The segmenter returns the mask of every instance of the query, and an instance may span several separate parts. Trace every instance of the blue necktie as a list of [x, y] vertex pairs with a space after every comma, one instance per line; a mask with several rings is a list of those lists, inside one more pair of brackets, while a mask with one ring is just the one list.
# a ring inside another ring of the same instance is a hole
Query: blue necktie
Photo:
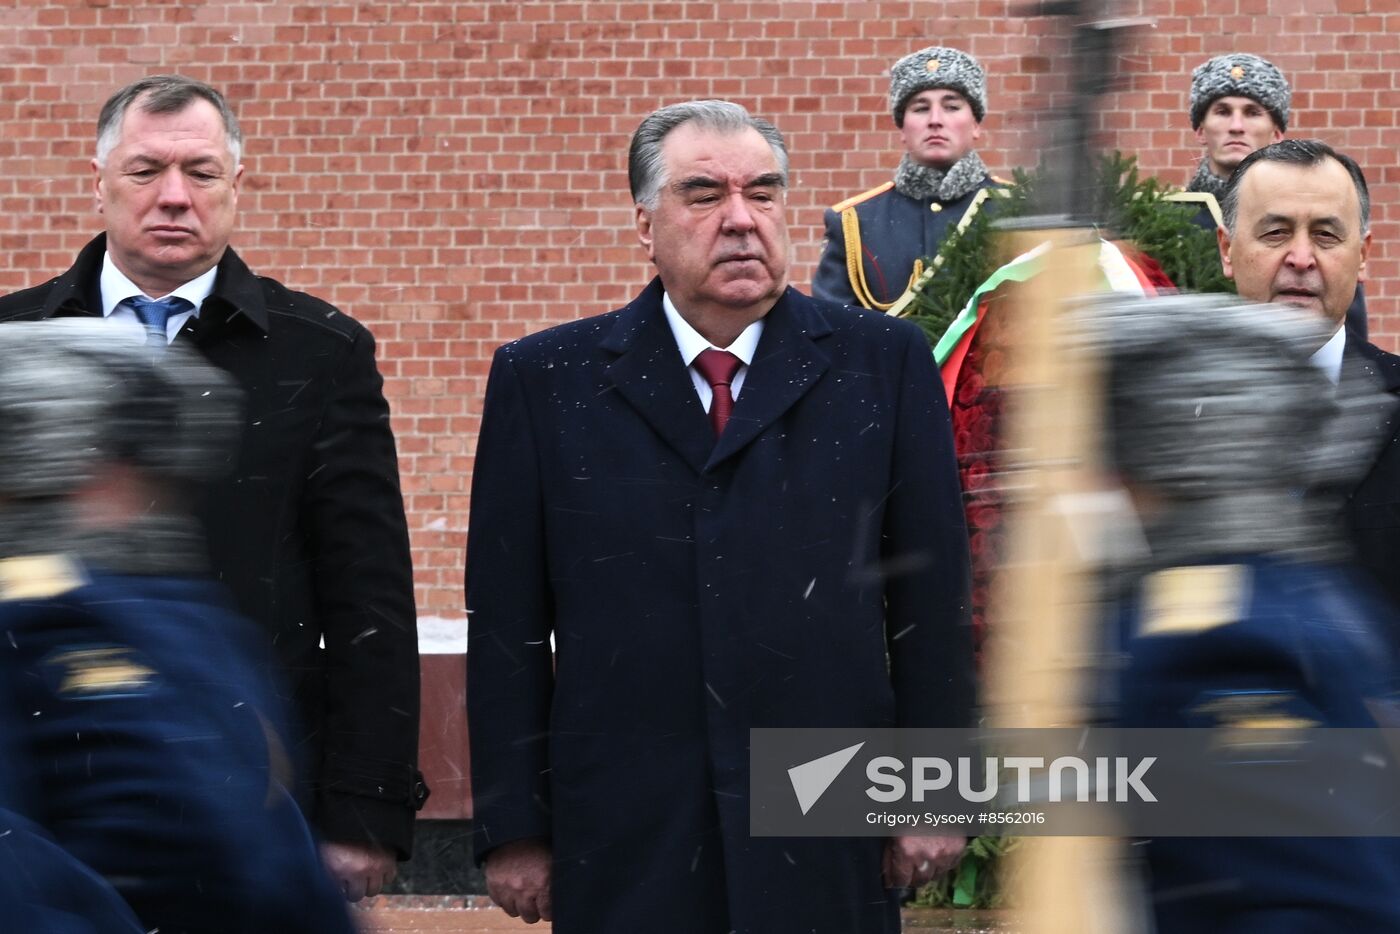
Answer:
[[175, 297], [157, 301], [138, 296], [133, 296], [127, 300], [139, 321], [146, 327], [148, 333], [147, 344], [162, 346], [167, 344], [167, 324], [170, 317], [193, 309], [193, 304], [184, 298]]

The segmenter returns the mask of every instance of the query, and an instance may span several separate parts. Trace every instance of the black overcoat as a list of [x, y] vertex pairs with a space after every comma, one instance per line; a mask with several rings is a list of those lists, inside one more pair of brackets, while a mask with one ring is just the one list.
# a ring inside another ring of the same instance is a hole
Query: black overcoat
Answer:
[[[1383, 390], [1395, 400], [1373, 427], [1377, 451], [1373, 465], [1346, 500], [1345, 518], [1358, 563], [1369, 572], [1400, 615], [1400, 357], [1383, 351], [1371, 343], [1355, 340], [1349, 332], [1343, 358], [1344, 372], [1350, 375], [1364, 374], [1371, 385]], [[1388, 636], [1400, 659], [1400, 632], [1392, 627]]]
[[[271, 636], [302, 723], [293, 750], [304, 764], [309, 782], [302, 787], [319, 830], [330, 839], [377, 842], [408, 856], [415, 810], [425, 793], [415, 768], [419, 701], [416, 620], [409, 548], [392, 435], [371, 335], [363, 326], [325, 302], [253, 273], [230, 248], [219, 264], [214, 290], [178, 340], [190, 339], [211, 362], [232, 375], [245, 393], [245, 425], [235, 467], [212, 485], [201, 507], [215, 575], [229, 587], [242, 613], [264, 626]], [[0, 298], [0, 322], [101, 313], [99, 282], [106, 235], [89, 242], [69, 271], [37, 287]]]
[[553, 842], [555, 931], [575, 932], [881, 932], [898, 930], [897, 906], [881, 886], [881, 840], [749, 838], [749, 728], [964, 725], [972, 702], [967, 549], [947, 408], [926, 341], [909, 323], [816, 301], [789, 288], [771, 311], [728, 427], [717, 443], [661, 308], [658, 279], [625, 309], [544, 331], [500, 348], [493, 362], [476, 456], [467, 567], [469, 710], [477, 858], [508, 841], [537, 835]]

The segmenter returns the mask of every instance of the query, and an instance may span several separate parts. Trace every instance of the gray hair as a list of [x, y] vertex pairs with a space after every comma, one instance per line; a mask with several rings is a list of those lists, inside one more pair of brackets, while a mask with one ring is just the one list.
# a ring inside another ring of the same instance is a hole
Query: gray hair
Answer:
[[223, 96], [211, 86], [190, 78], [178, 75], [155, 75], [144, 78], [126, 86], [111, 96], [103, 106], [97, 124], [96, 159], [98, 165], [103, 165], [119, 140], [124, 117], [134, 103], [146, 114], [178, 114], [197, 100], [208, 101], [217, 111], [223, 124], [229, 153], [235, 166], [239, 163], [242, 154], [243, 136], [237, 118]]
[[1220, 202], [1225, 228], [1232, 237], [1235, 233], [1239, 203], [1239, 191], [1246, 173], [1255, 163], [1270, 162], [1305, 167], [1317, 166], [1329, 158], [1336, 161], [1346, 169], [1357, 192], [1360, 210], [1360, 231], [1363, 236], [1370, 228], [1370, 200], [1368, 187], [1363, 172], [1354, 159], [1315, 139], [1288, 139], [1256, 150], [1243, 159], [1230, 176]]
[[629, 149], [628, 166], [630, 189], [634, 201], [650, 210], [655, 208], [660, 190], [666, 179], [662, 145], [667, 135], [681, 125], [693, 122], [703, 128], [721, 133], [737, 133], [749, 128], [757, 131], [772, 148], [784, 188], [788, 182], [789, 160], [784, 138], [774, 125], [760, 118], [753, 117], [741, 105], [721, 100], [698, 100], [662, 107], [645, 118], [633, 135]]

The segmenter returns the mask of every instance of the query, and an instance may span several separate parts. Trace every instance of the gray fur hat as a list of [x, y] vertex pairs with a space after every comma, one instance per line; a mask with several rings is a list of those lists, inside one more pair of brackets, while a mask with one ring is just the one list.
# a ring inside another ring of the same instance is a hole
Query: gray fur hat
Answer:
[[1227, 96], [1240, 96], [1252, 99], [1268, 110], [1280, 130], [1287, 130], [1291, 98], [1290, 86], [1278, 68], [1270, 62], [1255, 55], [1243, 53], [1233, 53], [1214, 57], [1193, 70], [1190, 94], [1190, 113], [1192, 129], [1199, 128], [1210, 105], [1219, 98]]
[[227, 375], [209, 365], [197, 353], [175, 344], [155, 355], [138, 337], [128, 340], [107, 322], [65, 317], [42, 322], [9, 324], [0, 329], [0, 357], [7, 361], [0, 371], [0, 499], [64, 497], [92, 477], [98, 464], [111, 459], [125, 461], [163, 482], [187, 483], [215, 477], [231, 468], [240, 424], [241, 392]]
[[902, 127], [904, 110], [908, 99], [915, 94], [925, 90], [943, 88], [954, 90], [967, 99], [978, 122], [984, 120], [987, 104], [986, 78], [984, 69], [976, 59], [964, 52], [946, 47], [930, 47], [906, 55], [892, 66], [889, 102], [896, 125]]
[[[1349, 490], [1374, 460], [1376, 424], [1389, 405], [1379, 387], [1348, 383], [1338, 392], [1309, 358], [1330, 335], [1321, 317], [1292, 307], [1248, 304], [1233, 296], [1180, 294], [1144, 299], [1107, 295], [1086, 301], [1076, 316], [1079, 345], [1102, 359], [1107, 379], [1106, 418], [1112, 464], [1132, 485], [1152, 491], [1160, 502], [1147, 536], [1157, 557], [1175, 559], [1204, 552], [1327, 554], [1342, 546], [1332, 530], [1334, 503], [1319, 491]], [[1317, 491], [1315, 496], [1298, 496], [1300, 490]]]

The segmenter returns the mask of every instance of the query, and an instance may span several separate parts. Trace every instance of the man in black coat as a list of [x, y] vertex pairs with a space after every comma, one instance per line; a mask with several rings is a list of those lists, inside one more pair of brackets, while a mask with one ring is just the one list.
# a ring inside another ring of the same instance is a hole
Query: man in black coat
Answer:
[[926, 340], [908, 323], [811, 299], [787, 286], [786, 149], [778, 130], [727, 101], [700, 101], [666, 107], [645, 119], [633, 139], [629, 163], [638, 236], [660, 275], [627, 307], [508, 343], [494, 356], [475, 463], [467, 564], [468, 684], [476, 850], [496, 901], [530, 921], [552, 916], [557, 932], [874, 934], [899, 930], [897, 888], [922, 882], [951, 864], [963, 847], [961, 838], [779, 839], [749, 837], [749, 729], [761, 727], [915, 727], [968, 725], [972, 700], [967, 548], [947, 408]]
[[[1353, 159], [1316, 140], [1286, 140], [1253, 152], [1234, 171], [1221, 202], [1225, 225], [1218, 235], [1225, 272], [1235, 279], [1240, 296], [1251, 300], [1296, 305], [1325, 317], [1332, 335], [1312, 359], [1336, 385], [1347, 386], [1342, 374], [1363, 376], [1392, 395], [1400, 395], [1400, 359], [1354, 336], [1344, 325], [1348, 305], [1366, 274], [1366, 262], [1371, 243], [1369, 194], [1364, 176]], [[1393, 406], [1387, 417], [1377, 421], [1372, 431], [1379, 451], [1373, 467], [1349, 494], [1344, 514], [1358, 562], [1370, 572], [1395, 605], [1400, 608], [1400, 577], [1395, 571], [1400, 552], [1400, 421]], [[1390, 633], [1400, 645], [1400, 633]]]
[[246, 411], [238, 463], [231, 477], [213, 484], [199, 512], [208, 533], [213, 573], [232, 591], [241, 612], [267, 629], [302, 724], [291, 751], [304, 763], [303, 803], [324, 839], [322, 853], [331, 872], [351, 900], [377, 892], [394, 875], [396, 859], [410, 855], [413, 814], [427, 793], [415, 768], [419, 702], [416, 622], [408, 541], [388, 412], [368, 330], [332, 306], [252, 272], [229, 246], [241, 179], [241, 129], [222, 95], [207, 85], [179, 76], [153, 76], [128, 86], [109, 98], [99, 118], [93, 189], [107, 230], [82, 249], [73, 268], [44, 284], [0, 299], [0, 322], [74, 315], [103, 316], [113, 329], [145, 327], [150, 343], [188, 342], [237, 380], [245, 395]]

